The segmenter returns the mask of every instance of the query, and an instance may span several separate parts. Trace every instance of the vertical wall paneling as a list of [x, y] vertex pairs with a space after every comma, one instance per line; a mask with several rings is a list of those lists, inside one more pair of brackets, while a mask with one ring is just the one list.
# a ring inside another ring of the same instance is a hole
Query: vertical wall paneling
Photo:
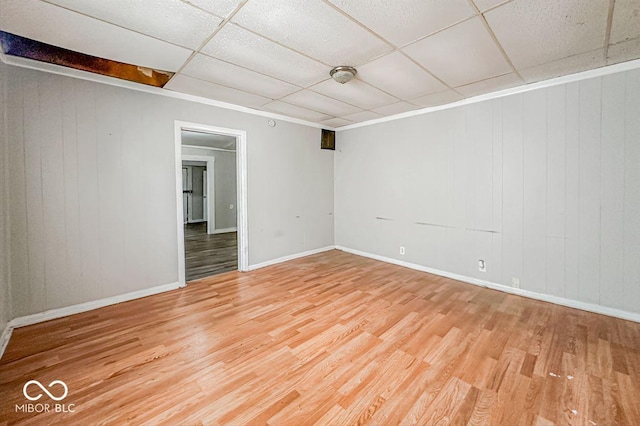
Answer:
[[99, 207], [100, 199], [100, 190], [98, 176], [98, 157], [96, 127], [96, 86], [88, 82], [76, 80], [74, 84], [74, 93], [76, 107], [78, 172], [79, 225], [80, 251], [82, 270], [81, 275], [82, 279], [81, 286], [83, 296], [87, 294], [96, 295], [96, 298], [102, 297], [101, 282], [102, 271], [100, 265], [100, 234], [101, 212]]
[[492, 205], [491, 228], [494, 232], [491, 234], [492, 242], [492, 265], [489, 265], [488, 271], [490, 280], [497, 283], [503, 283], [502, 268], [503, 208], [503, 195], [502, 191], [503, 187], [503, 135], [502, 130], [503, 126], [502, 122], [503, 116], [502, 103], [502, 99], [500, 98], [492, 101], [492, 192]]
[[580, 172], [579, 189], [579, 292], [580, 300], [593, 303], [600, 303], [600, 255], [601, 251], [600, 240], [601, 233], [600, 229], [601, 221], [600, 205], [601, 197], [600, 139], [601, 131], [601, 78], [580, 81], [580, 99], [579, 168]]
[[566, 158], [566, 86], [556, 86], [547, 89], [547, 106], [546, 175], [546, 228], [545, 232], [546, 252], [546, 292], [563, 298], [565, 294], [565, 273], [564, 269], [565, 259], [565, 214], [566, 184], [565, 180]]
[[[176, 185], [174, 123], [179, 120], [247, 131], [248, 148], [249, 264], [253, 265], [334, 244], [333, 209], [333, 151], [319, 150], [320, 129], [284, 122], [272, 129], [262, 117], [191, 102], [20, 68], [2, 65], [3, 78], [7, 78], [8, 133], [11, 262], [11, 293], [13, 297], [13, 316], [18, 317], [164, 285], [178, 285], [177, 202]], [[227, 204], [225, 213], [234, 215]]]
[[[493, 143], [492, 139], [493, 133], [492, 102], [471, 104], [467, 111], [467, 139], [473, 141], [469, 157], [471, 159], [469, 172], [470, 203], [468, 207], [471, 219], [467, 228], [472, 232], [467, 233], [472, 239], [471, 247], [473, 251], [468, 262], [471, 276], [488, 279], [492, 274], [494, 269], [492, 238], [493, 181]], [[477, 260], [485, 260], [488, 272], [479, 272], [477, 265]]]
[[580, 148], [579, 144], [580, 108], [580, 83], [567, 84], [565, 93], [566, 97], [565, 157], [567, 161], [565, 172], [565, 234], [564, 293], [565, 297], [577, 300], [579, 299], [579, 242], [580, 228], [579, 224], [580, 212], [579, 198], [580, 184]]
[[106, 86], [98, 86], [96, 93], [96, 117], [98, 117], [96, 129], [96, 138], [98, 161], [98, 173], [100, 220], [98, 224], [100, 236], [99, 241], [101, 252], [101, 282], [102, 298], [118, 294], [123, 280], [124, 260], [124, 215], [122, 167], [122, 144], [120, 131], [121, 107], [120, 90], [115, 91]]
[[640, 296], [640, 170], [640, 110], [640, 69], [626, 73], [625, 109], [624, 160], [624, 275], [624, 305], [627, 310], [638, 310]]
[[[10, 270], [11, 296], [13, 305], [24, 307], [30, 305], [31, 291], [29, 284], [29, 263], [27, 238], [24, 237], [28, 235], [27, 224], [25, 154], [23, 112], [24, 104], [21, 80], [18, 84], [8, 85], [7, 101], [12, 100], [12, 108], [7, 107], [7, 121], [12, 124], [7, 125], [7, 136], [9, 164], [9, 205], [10, 227], [10, 243], [11, 247], [10, 256]], [[18, 286], [13, 286], [14, 282], [23, 284]], [[7, 70], [6, 65], [3, 71]]]
[[123, 272], [126, 279], [135, 280], [149, 286], [154, 284], [148, 280], [146, 268], [141, 268], [136, 264], [148, 245], [145, 230], [145, 221], [153, 213], [149, 210], [145, 195], [146, 190], [144, 180], [140, 177], [146, 175], [146, 167], [147, 157], [144, 145], [144, 127], [135, 100], [136, 93], [122, 91], [120, 102], [121, 114], [121, 149], [122, 167], [121, 194], [122, 192], [124, 264]]
[[39, 85], [39, 117], [41, 133], [40, 137], [41, 153], [42, 194], [45, 268], [46, 305], [58, 308], [66, 306], [70, 294], [66, 273], [66, 265], [67, 261], [64, 186], [64, 163], [62, 105], [60, 80], [53, 76], [49, 76]]
[[[350, 129], [340, 133], [340, 149], [336, 153], [336, 182], [348, 189], [336, 192], [337, 224], [336, 240], [339, 245], [468, 277], [520, 288], [527, 291], [640, 313], [640, 123], [640, 70], [634, 70], [535, 90], [362, 128]], [[414, 226], [417, 232], [406, 232], [402, 226], [386, 223], [385, 227], [368, 221], [377, 212], [386, 210], [417, 218], [429, 218], [436, 226]], [[390, 178], [393, 182], [394, 196], [392, 204], [384, 197], [376, 198], [376, 209], [371, 209], [365, 200], [360, 206], [350, 202], [351, 193], [373, 194], [378, 185]], [[374, 165], [381, 157], [381, 148], [393, 140], [394, 151], [383, 174], [371, 175], [380, 170]], [[440, 223], [433, 207], [443, 191], [447, 213]], [[400, 256], [393, 245], [401, 241], [411, 255]], [[482, 257], [487, 261], [487, 273], [480, 273], [475, 262]], [[371, 242], [371, 235], [384, 242], [383, 247]], [[444, 170], [433, 167], [432, 159], [445, 166]], [[435, 230], [439, 228], [446, 237], [443, 243]], [[444, 161], [439, 158], [442, 143], [446, 154]], [[399, 175], [406, 176], [405, 182], [395, 180]], [[438, 182], [436, 174], [446, 177]], [[484, 232], [484, 226], [495, 233]]]
[[9, 174], [9, 152], [7, 128], [6, 124], [7, 114], [7, 79], [4, 70], [4, 65], [0, 63], [0, 334], [4, 331], [8, 321], [12, 319], [12, 313], [10, 287], [10, 252], [11, 250], [9, 228], [9, 194], [8, 196], [9, 184], [8, 180]]
[[523, 284], [526, 289], [544, 294], [546, 286], [546, 222], [545, 217], [547, 209], [546, 189], [547, 169], [547, 157], [546, 153], [547, 143], [547, 90], [541, 90], [524, 93], [524, 132], [523, 157]]
[[513, 279], [522, 280], [523, 274], [523, 197], [522, 193], [523, 183], [523, 104], [524, 96], [520, 94], [503, 99], [502, 121], [503, 155], [503, 179], [502, 183], [503, 203], [503, 221], [502, 274], [503, 284], [513, 286]]
[[602, 117], [600, 150], [601, 166], [601, 187], [600, 198], [601, 223], [600, 236], [601, 241], [600, 260], [600, 301], [601, 305], [624, 309], [624, 171], [624, 162], [625, 152], [624, 148], [625, 118], [625, 74], [614, 74], [602, 78]]
[[[29, 307], [32, 311], [38, 312], [44, 310], [46, 303], [45, 272], [45, 240], [42, 189], [42, 170], [41, 147], [44, 130], [36, 120], [24, 120], [25, 164], [30, 165], [25, 167], [26, 194], [27, 237], [29, 241], [28, 250], [28, 274], [27, 281], [30, 292]], [[25, 83], [23, 101], [23, 108], [25, 116], [36, 117], [40, 116], [39, 93], [39, 81], [30, 81]]]
[[61, 301], [66, 305], [80, 303], [82, 299], [81, 295], [76, 289], [80, 288], [83, 282], [82, 273], [82, 259], [80, 234], [79, 185], [78, 141], [76, 111], [77, 111], [74, 80], [66, 80], [61, 81], [61, 92], [69, 96], [61, 96], [62, 132], [62, 144], [64, 187], [64, 198], [65, 238], [66, 258], [64, 283], [60, 291], [65, 295]]

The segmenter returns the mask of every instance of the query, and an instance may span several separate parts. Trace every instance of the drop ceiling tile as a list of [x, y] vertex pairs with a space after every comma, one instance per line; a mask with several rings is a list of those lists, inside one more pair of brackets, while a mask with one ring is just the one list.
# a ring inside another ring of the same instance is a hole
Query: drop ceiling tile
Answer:
[[604, 53], [603, 49], [598, 49], [593, 51], [584, 53], [555, 61], [546, 64], [540, 65], [518, 71], [527, 83], [531, 83], [588, 70], [589, 69], [601, 67], [605, 65]]
[[508, 2], [513, 1], [511, 0], [473, 0], [473, 1], [477, 7], [481, 12], [483, 12], [489, 9]]
[[359, 122], [376, 119], [382, 117], [382, 115], [371, 111], [364, 111], [344, 116], [340, 117], [342, 118], [353, 122]]
[[301, 89], [296, 86], [217, 59], [201, 54], [197, 54], [183, 69], [181, 73], [192, 77], [254, 93], [276, 99], [294, 92]]
[[421, 107], [402, 101], [374, 109], [373, 111], [378, 113], [384, 116], [388, 116], [397, 114], [421, 108]]
[[608, 53], [607, 64], [613, 64], [632, 60], [640, 58], [640, 38], [636, 38], [625, 42], [621, 42], [614, 45], [609, 45]]
[[432, 94], [431, 94], [412, 99], [408, 102], [418, 105], [422, 107], [430, 107], [435, 106], [442, 105], [455, 102], [463, 99], [463, 96], [457, 93], [452, 90], [448, 90]]
[[392, 43], [397, 46], [402, 46], [469, 17], [475, 13], [466, 0], [407, 0], [403, 1], [373, 0], [368, 1], [365, 8], [361, 2], [346, 0], [328, 0], [360, 22]]
[[497, 91], [525, 84], [523, 80], [518, 77], [515, 73], [510, 73], [504, 75], [458, 87], [455, 90], [461, 93], [466, 97], [470, 97]]
[[0, 13], [0, 29], [4, 31], [53, 45], [86, 54], [131, 64], [168, 71], [176, 71], [192, 53], [192, 51], [145, 35], [40, 1], [32, 0], [2, 0], [2, 13]]
[[453, 87], [511, 72], [512, 70], [482, 23], [480, 18], [474, 18], [449, 28], [406, 47], [402, 50], [446, 83]]
[[234, 24], [228, 23], [220, 30], [202, 50], [206, 54], [259, 72], [304, 87], [314, 84], [327, 78], [331, 69], [327, 66], [253, 33]]
[[362, 111], [358, 108], [353, 106], [312, 91], [310, 90], [303, 90], [280, 99], [292, 104], [331, 115], [332, 116], [340, 116]]
[[319, 0], [262, 0], [248, 2], [233, 18], [233, 22], [305, 54], [322, 62], [333, 65], [358, 65], [390, 51], [391, 47], [328, 5]]
[[320, 123], [328, 126], [333, 127], [335, 128], [345, 126], [350, 124], [354, 124], [351, 121], [340, 118], [331, 118], [333, 119], [326, 120]]
[[341, 84], [331, 79], [310, 87], [310, 89], [325, 95], [359, 107], [368, 110], [392, 103], [397, 102], [398, 99], [375, 88], [356, 78], [347, 83]]
[[223, 20], [179, 0], [164, 0], [159, 8], [157, 0], [139, 0], [135, 1], [127, 0], [47, 0], [52, 3], [144, 34], [188, 48], [196, 50]]
[[248, 107], [259, 108], [272, 100], [258, 95], [200, 80], [180, 74], [176, 74], [165, 86], [165, 89], [197, 96], [209, 98], [215, 100]]
[[182, 0], [189, 3], [201, 8], [209, 12], [217, 15], [224, 18], [230, 14], [243, 0]]
[[357, 75], [359, 79], [393, 95], [401, 99], [406, 99], [416, 97], [425, 94], [441, 91], [447, 88], [447, 87], [409, 59], [400, 52], [396, 51], [359, 67]]
[[606, 31], [609, 1], [576, 0], [546, 1], [515, 0], [484, 14], [488, 23], [514, 65], [518, 70], [532, 67], [603, 47]]
[[616, 0], [614, 6], [614, 10], [610, 38], [610, 43], [614, 44], [640, 37], [640, 1], [636, 0]]
[[263, 106], [263, 109], [288, 116], [302, 119], [314, 122], [318, 122], [332, 118], [332, 116], [307, 109], [280, 101], [274, 101]]

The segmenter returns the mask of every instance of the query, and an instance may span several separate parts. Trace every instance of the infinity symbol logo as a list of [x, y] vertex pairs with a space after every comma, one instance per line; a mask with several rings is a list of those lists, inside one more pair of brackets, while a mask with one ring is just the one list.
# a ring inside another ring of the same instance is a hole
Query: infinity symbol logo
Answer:
[[26, 398], [32, 401], [38, 400], [42, 397], [42, 393], [40, 393], [36, 396], [30, 396], [27, 392], [28, 387], [33, 384], [38, 386], [45, 393], [52, 399], [56, 401], [60, 401], [66, 397], [68, 393], [68, 387], [63, 381], [59, 380], [55, 380], [50, 383], [48, 387], [50, 388], [57, 384], [61, 385], [65, 392], [59, 397], [55, 396], [51, 393], [38, 381], [34, 380], [29, 380], [31, 381], [26, 382], [23, 388], [23, 393]]

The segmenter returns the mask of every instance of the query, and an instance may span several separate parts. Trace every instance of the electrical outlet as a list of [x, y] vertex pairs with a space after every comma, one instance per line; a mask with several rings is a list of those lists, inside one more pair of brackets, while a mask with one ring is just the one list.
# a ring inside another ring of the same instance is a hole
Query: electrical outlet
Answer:
[[483, 260], [478, 260], [478, 270], [481, 272], [486, 272], [486, 262]]
[[231, 203], [229, 208], [230, 208], [232, 211], [234, 207], [233, 203], [232, 205]]
[[516, 277], [513, 277], [512, 280], [512, 286], [515, 288], [520, 288], [520, 279]]
[[405, 255], [405, 247], [401, 246], [400, 249], [400, 255]]

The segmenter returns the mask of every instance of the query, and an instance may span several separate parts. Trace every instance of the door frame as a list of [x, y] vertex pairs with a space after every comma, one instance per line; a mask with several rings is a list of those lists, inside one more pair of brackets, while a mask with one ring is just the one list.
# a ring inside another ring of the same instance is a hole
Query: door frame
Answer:
[[182, 154], [181, 131], [189, 130], [207, 133], [228, 135], [236, 138], [236, 166], [237, 174], [236, 178], [237, 192], [237, 230], [238, 252], [238, 270], [242, 272], [248, 271], [249, 250], [248, 237], [248, 221], [247, 148], [247, 138], [246, 131], [176, 120], [174, 122], [175, 158], [176, 195], [178, 262], [178, 279], [181, 287], [186, 286], [185, 271], [185, 253], [182, 196]]
[[198, 161], [206, 163], [207, 181], [207, 217], [205, 218], [207, 221], [207, 233], [211, 234], [215, 229], [215, 157], [210, 156], [194, 155], [182, 155], [182, 161]]

